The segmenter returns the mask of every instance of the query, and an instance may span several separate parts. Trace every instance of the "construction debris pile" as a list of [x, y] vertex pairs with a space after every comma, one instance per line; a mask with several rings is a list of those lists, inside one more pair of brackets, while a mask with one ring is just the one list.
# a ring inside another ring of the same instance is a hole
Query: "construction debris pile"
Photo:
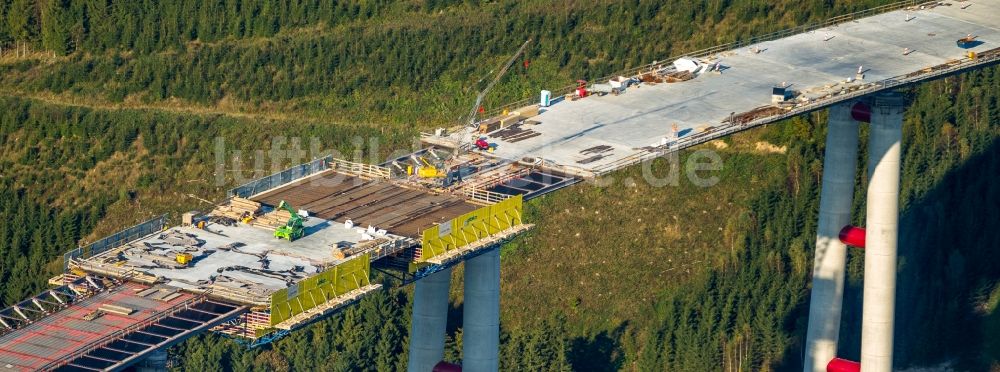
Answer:
[[128, 261], [131, 266], [142, 268], [160, 268], [181, 269], [186, 267], [195, 261], [215, 253], [215, 250], [202, 248], [206, 242], [191, 234], [185, 234], [175, 229], [159, 235], [158, 242], [134, 242], [127, 245], [124, 250], [120, 251], [117, 258], [121, 260]]

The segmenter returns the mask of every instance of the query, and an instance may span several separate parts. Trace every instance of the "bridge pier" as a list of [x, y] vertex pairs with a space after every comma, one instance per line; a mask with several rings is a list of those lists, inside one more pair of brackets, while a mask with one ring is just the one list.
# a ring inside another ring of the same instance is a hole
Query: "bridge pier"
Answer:
[[898, 231], [898, 210], [901, 163], [901, 131], [905, 102], [901, 94], [889, 92], [876, 95], [874, 99], [869, 142], [869, 171], [871, 175], [867, 195], [867, 213], [861, 351], [861, 370], [865, 372], [891, 372], [893, 364], [893, 343]]
[[448, 268], [423, 278], [415, 283], [409, 349], [408, 372], [424, 372], [431, 371], [435, 365], [443, 359], [444, 355], [450, 284], [452, 269]]
[[831, 107], [829, 113], [818, 221], [812, 286], [803, 372], [826, 372], [827, 363], [836, 356], [840, 327], [846, 265], [846, 246], [838, 238], [840, 230], [850, 223], [851, 210], [855, 186], [855, 177], [858, 148], [858, 126], [851, 114], [854, 102], [844, 102]]
[[465, 265], [463, 328], [463, 370], [469, 372], [493, 372], [498, 370], [499, 334], [500, 270], [500, 259], [499, 246], [479, 256], [466, 261]]

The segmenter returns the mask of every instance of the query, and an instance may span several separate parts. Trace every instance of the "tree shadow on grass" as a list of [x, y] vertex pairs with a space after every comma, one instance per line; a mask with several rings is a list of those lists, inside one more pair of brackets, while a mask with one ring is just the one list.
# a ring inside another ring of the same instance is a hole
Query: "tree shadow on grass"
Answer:
[[578, 337], [571, 340], [571, 362], [574, 371], [608, 371], [621, 370], [624, 360], [619, 341], [628, 323], [623, 323], [610, 332], [604, 331], [589, 337]]

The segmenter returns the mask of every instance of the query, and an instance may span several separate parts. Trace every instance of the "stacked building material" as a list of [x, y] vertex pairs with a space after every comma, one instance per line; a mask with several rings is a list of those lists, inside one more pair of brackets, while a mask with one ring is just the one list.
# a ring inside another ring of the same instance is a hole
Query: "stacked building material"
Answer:
[[539, 115], [540, 111], [540, 105], [536, 104], [531, 105], [519, 108], [513, 112], [519, 114], [523, 118], [530, 118]]
[[492, 134], [493, 138], [499, 139], [507, 142], [514, 143], [527, 139], [539, 136], [542, 134], [531, 129], [525, 129], [519, 124], [515, 124], [498, 131]]
[[481, 122], [479, 128], [480, 134], [485, 134], [509, 127], [524, 120], [539, 115], [540, 106], [536, 104], [519, 108], [519, 109]]
[[663, 78], [655, 72], [647, 72], [647, 73], [640, 75], [639, 78], [641, 82], [651, 85], [664, 82]]
[[339, 260], [359, 254], [364, 253], [365, 251], [373, 249], [379, 245], [390, 241], [390, 239], [378, 238], [379, 239], [369, 240], [345, 247], [335, 246], [333, 249], [333, 257]]
[[255, 219], [252, 224], [255, 226], [261, 227], [267, 229], [273, 230], [285, 225], [291, 217], [291, 215], [289, 211], [279, 209], [262, 215]]
[[261, 207], [261, 203], [239, 197], [233, 197], [228, 205], [221, 205], [215, 208], [210, 214], [212, 216], [224, 217], [239, 221], [244, 217], [247, 216], [253, 217], [257, 215]]
[[132, 314], [135, 310], [127, 307], [110, 304], [102, 304], [99, 306], [99, 310], [105, 313], [110, 313], [125, 316]]

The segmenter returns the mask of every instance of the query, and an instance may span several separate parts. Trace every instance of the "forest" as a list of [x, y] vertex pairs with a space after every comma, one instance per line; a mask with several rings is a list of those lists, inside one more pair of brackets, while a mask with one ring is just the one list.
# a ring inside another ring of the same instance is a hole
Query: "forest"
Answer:
[[[375, 159], [410, 146], [418, 132], [454, 123], [472, 102], [483, 77], [528, 37], [534, 39], [523, 67], [508, 76], [487, 102], [488, 107], [532, 95], [541, 87], [561, 86], [698, 49], [882, 4], [887, 1], [600, 1], [578, 2], [441, 0], [437, 1], [208, 1], [0, 0], [0, 235], [0, 306], [6, 306], [44, 288], [47, 279], [61, 270], [62, 252], [155, 215], [205, 207], [195, 197], [217, 200], [237, 177], [226, 173], [224, 186], [216, 183], [214, 140], [223, 137], [232, 151], [267, 151], [277, 136], [320, 139], [324, 150], [353, 154], [355, 138], [377, 138], [378, 147], [363, 143], [359, 151]], [[817, 112], [702, 146], [720, 152], [726, 165], [720, 184], [707, 191], [689, 184], [660, 189], [643, 184], [580, 185], [530, 202], [526, 208], [537, 229], [503, 247], [501, 370], [550, 371], [628, 371], [800, 370], [825, 132], [825, 113]], [[989, 336], [1000, 333], [1000, 266], [993, 258], [1000, 243], [1000, 191], [993, 185], [1000, 168], [1000, 68], [993, 67], [904, 90], [910, 105], [904, 127], [900, 278], [896, 356], [898, 367], [945, 367], [962, 371], [1000, 370], [1000, 343]], [[411, 288], [389, 288], [330, 318], [257, 350], [212, 333], [170, 349], [172, 368], [180, 371], [405, 370]], [[862, 252], [851, 251], [840, 355], [854, 360], [859, 356]], [[453, 287], [447, 360], [461, 362], [461, 268]], [[864, 222], [864, 172], [859, 170], [854, 217]], [[638, 166], [610, 175], [617, 180], [641, 178]], [[245, 178], [271, 173], [268, 169], [241, 174]]]
[[0, 18], [9, 20], [0, 30], [0, 46], [10, 62], [0, 69], [1, 90], [13, 94], [92, 105], [173, 108], [179, 106], [258, 116], [309, 118], [317, 121], [423, 127], [457, 120], [483, 84], [482, 79], [528, 38], [534, 40], [526, 54], [530, 66], [514, 73], [486, 99], [485, 109], [535, 94], [538, 85], [561, 87], [581, 78], [595, 78], [690, 51], [811, 22], [885, 3], [873, 0], [796, 2], [730, 1], [628, 1], [564, 2], [553, 8], [545, 1], [514, 1], [492, 2], [460, 1], [397, 2], [389, 1], [163, 1], [8, 1], [0, 7]]

